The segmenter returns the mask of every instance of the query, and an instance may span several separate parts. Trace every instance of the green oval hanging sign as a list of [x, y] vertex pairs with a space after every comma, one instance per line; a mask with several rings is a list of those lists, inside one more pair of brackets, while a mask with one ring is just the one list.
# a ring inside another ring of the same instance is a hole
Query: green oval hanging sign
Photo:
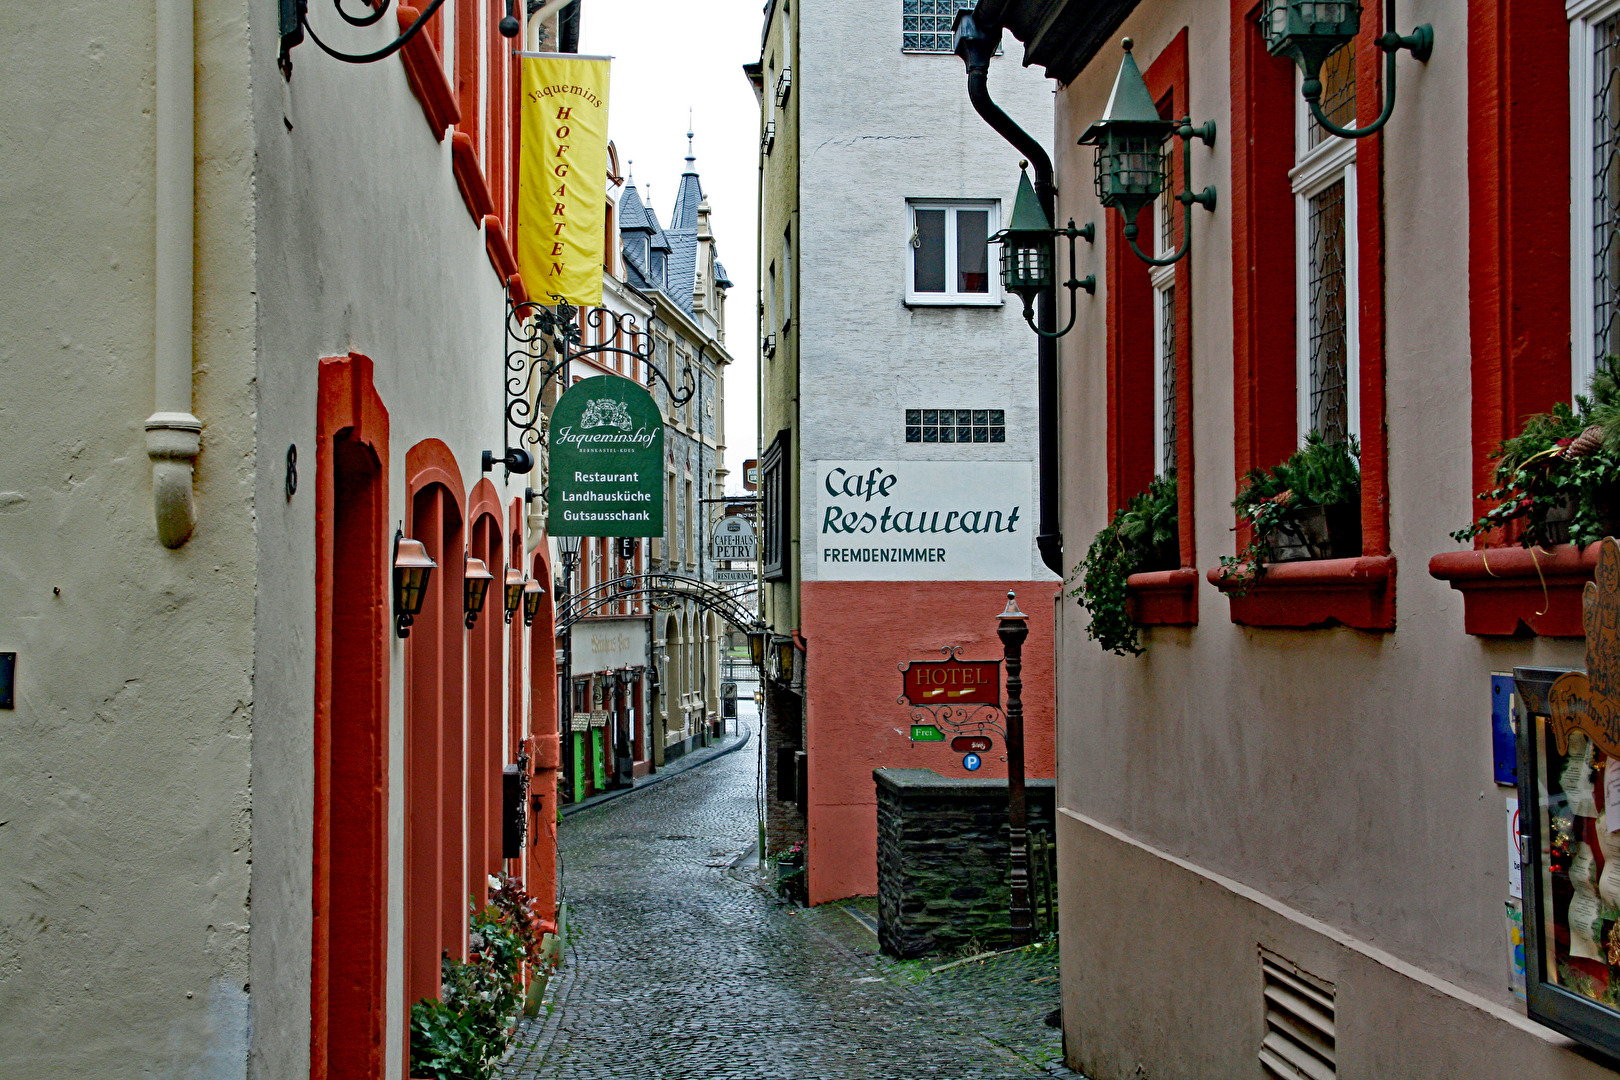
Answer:
[[551, 536], [655, 537], [664, 535], [662, 487], [665, 431], [660, 409], [648, 391], [630, 380], [615, 376], [596, 376], [577, 383], [563, 394], [553, 411], [549, 425], [550, 475], [548, 490], [548, 531]]

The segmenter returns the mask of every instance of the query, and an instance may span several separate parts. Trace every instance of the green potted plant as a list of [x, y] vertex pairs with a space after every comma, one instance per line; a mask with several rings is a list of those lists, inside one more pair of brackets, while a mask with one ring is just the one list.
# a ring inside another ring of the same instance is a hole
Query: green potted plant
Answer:
[[1136, 623], [1130, 618], [1127, 602], [1127, 579], [1133, 573], [1175, 569], [1180, 565], [1178, 488], [1174, 474], [1159, 477], [1115, 513], [1111, 521], [1094, 537], [1086, 556], [1070, 580], [1079, 579], [1068, 595], [1076, 597], [1092, 618], [1086, 633], [1106, 650], [1121, 655], [1139, 655], [1143, 652]]
[[1454, 539], [1465, 542], [1496, 530], [1528, 547], [1573, 543], [1583, 546], [1620, 531], [1620, 386], [1608, 362], [1593, 375], [1587, 394], [1577, 396], [1573, 405], [1558, 402], [1550, 412], [1529, 416], [1520, 434], [1503, 442], [1495, 454], [1494, 488], [1478, 496], [1494, 505], [1470, 525], [1451, 534]]
[[1240, 553], [1221, 558], [1220, 577], [1241, 587], [1260, 579], [1268, 563], [1355, 557], [1361, 554], [1359, 443], [1355, 438], [1330, 442], [1318, 432], [1310, 432], [1303, 445], [1285, 461], [1269, 470], [1249, 470], [1244, 487], [1232, 504], [1240, 523], [1250, 526], [1250, 541]]

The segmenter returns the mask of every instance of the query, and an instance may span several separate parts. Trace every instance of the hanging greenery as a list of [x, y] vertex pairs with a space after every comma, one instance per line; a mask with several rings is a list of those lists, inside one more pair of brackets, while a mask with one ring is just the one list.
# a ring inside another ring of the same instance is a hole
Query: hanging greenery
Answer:
[[509, 1044], [521, 1013], [523, 996], [522, 965], [526, 958], [535, 964], [540, 956], [540, 931], [531, 900], [516, 881], [504, 875], [490, 878], [492, 905], [471, 914], [467, 962], [446, 956], [441, 962], [441, 998], [421, 1000], [411, 1007], [410, 1076], [435, 1080], [491, 1080]]
[[1241, 552], [1220, 559], [1219, 575], [1223, 581], [1237, 587], [1238, 594], [1264, 574], [1267, 563], [1292, 559], [1342, 557], [1360, 552], [1360, 495], [1359, 442], [1354, 437], [1330, 442], [1314, 430], [1288, 459], [1269, 470], [1252, 469], [1246, 474], [1244, 487], [1232, 504], [1240, 524], [1250, 527], [1250, 540]]
[[1620, 531], [1620, 393], [1610, 357], [1595, 374], [1585, 395], [1578, 395], [1573, 406], [1559, 402], [1551, 412], [1529, 416], [1520, 434], [1502, 442], [1495, 455], [1494, 487], [1477, 497], [1495, 504], [1469, 526], [1451, 534], [1454, 539], [1465, 542], [1500, 529], [1526, 546], [1572, 543], [1583, 546]]
[[1154, 479], [1147, 489], [1132, 498], [1094, 538], [1083, 561], [1069, 580], [1079, 579], [1066, 595], [1076, 597], [1092, 618], [1086, 633], [1107, 651], [1122, 655], [1139, 655], [1143, 652], [1137, 626], [1128, 614], [1126, 581], [1131, 574], [1150, 569], [1169, 569], [1179, 562], [1179, 507], [1176, 477], [1171, 474]]

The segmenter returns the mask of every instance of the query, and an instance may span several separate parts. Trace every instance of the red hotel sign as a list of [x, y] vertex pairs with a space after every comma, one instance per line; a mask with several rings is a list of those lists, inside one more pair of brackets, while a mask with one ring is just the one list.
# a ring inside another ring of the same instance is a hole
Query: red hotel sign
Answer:
[[903, 670], [903, 696], [913, 705], [962, 705], [977, 704], [1000, 707], [1000, 661], [965, 661], [952, 658], [941, 661], [908, 663]]

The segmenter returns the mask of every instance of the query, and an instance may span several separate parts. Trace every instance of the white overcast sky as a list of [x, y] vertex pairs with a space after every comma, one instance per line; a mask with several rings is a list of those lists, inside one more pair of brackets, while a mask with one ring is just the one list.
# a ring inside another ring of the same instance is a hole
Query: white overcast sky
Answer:
[[651, 203], [667, 226], [687, 150], [688, 109], [695, 138], [696, 166], [712, 208], [712, 222], [722, 261], [733, 284], [727, 305], [727, 346], [735, 361], [726, 373], [725, 417], [729, 492], [741, 492], [741, 461], [755, 456], [757, 441], [755, 342], [757, 163], [759, 110], [741, 66], [759, 59], [763, 0], [586, 0], [582, 7], [580, 52], [613, 56], [610, 89], [610, 134], [645, 201], [651, 188]]

